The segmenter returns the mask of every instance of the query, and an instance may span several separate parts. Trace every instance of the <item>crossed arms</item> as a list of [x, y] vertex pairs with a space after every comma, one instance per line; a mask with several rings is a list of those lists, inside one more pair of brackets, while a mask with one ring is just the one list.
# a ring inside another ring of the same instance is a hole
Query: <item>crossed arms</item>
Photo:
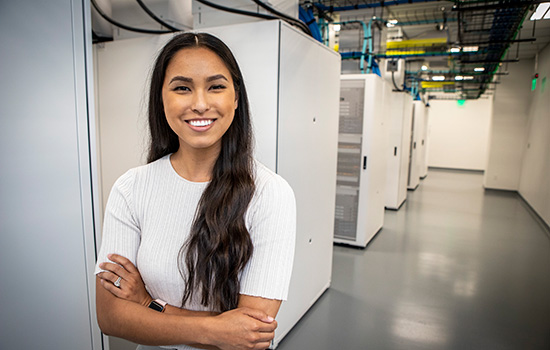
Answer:
[[[279, 309], [281, 301], [245, 295], [240, 295], [237, 309], [218, 314], [219, 313], [187, 310], [168, 305], [163, 313], [147, 308], [152, 299], [147, 292], [137, 268], [127, 259], [121, 256], [113, 254], [108, 257], [113, 263], [106, 262], [100, 266], [106, 271], [98, 274], [96, 278], [96, 299], [98, 322], [101, 329], [105, 334], [119, 337], [145, 345], [170, 345], [185, 344], [200, 348], [229, 350], [246, 349], [266, 349], [273, 338], [277, 323], [274, 319]], [[119, 277], [123, 278], [119, 289], [113, 283]]]

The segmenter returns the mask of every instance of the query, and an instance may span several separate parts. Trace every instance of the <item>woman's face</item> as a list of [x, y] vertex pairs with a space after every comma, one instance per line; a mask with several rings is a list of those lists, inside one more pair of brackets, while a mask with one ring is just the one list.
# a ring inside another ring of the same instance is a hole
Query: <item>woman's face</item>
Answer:
[[211, 150], [219, 152], [221, 145], [221, 139], [232, 123], [237, 105], [236, 95], [231, 75], [224, 63], [216, 53], [204, 48], [191, 48], [181, 50], [174, 55], [166, 70], [162, 91], [164, 110], [168, 123], [172, 130], [179, 136], [180, 149], [184, 147], [197, 150]]

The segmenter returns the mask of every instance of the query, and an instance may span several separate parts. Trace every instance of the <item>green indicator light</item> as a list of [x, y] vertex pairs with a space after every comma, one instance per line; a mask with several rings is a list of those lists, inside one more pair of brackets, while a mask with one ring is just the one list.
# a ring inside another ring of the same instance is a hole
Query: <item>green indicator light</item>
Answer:
[[536, 83], [537, 79], [535, 78], [534, 78], [532, 80], [532, 86], [531, 88], [533, 92], [536, 88]]
[[464, 106], [464, 105], [466, 101], [465, 99], [461, 99], [457, 100], [458, 107], [459, 106]]

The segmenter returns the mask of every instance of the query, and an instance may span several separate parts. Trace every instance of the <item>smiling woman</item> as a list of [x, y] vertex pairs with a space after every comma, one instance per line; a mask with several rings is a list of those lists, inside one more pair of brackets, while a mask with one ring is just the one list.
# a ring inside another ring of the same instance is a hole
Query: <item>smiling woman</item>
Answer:
[[97, 307], [98, 321], [103, 332], [147, 345], [164, 345], [168, 348], [266, 349], [272, 341], [277, 324], [274, 319], [281, 303], [287, 297], [294, 254], [296, 222], [295, 201], [292, 189], [283, 179], [252, 158], [252, 133], [247, 96], [240, 70], [231, 52], [219, 39], [207, 34], [186, 33], [174, 37], [161, 51], [156, 61], [151, 79], [149, 106], [150, 147], [147, 165], [132, 169], [118, 179], [112, 189], [106, 209], [102, 242], [97, 265]]

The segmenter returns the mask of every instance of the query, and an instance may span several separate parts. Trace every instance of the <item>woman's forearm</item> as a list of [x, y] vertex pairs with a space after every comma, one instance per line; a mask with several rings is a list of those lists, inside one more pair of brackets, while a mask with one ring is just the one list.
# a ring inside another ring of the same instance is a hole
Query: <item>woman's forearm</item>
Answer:
[[160, 313], [136, 303], [117, 298], [103, 288], [98, 282], [96, 286], [98, 324], [102, 331], [106, 334], [123, 338], [144, 345], [202, 344], [208, 345], [209, 341], [205, 336], [208, 332], [207, 321], [205, 316], [185, 317], [167, 313]]
[[134, 302], [118, 298], [101, 286], [99, 276], [96, 281], [96, 305], [99, 326], [105, 334], [120, 337], [144, 345], [172, 345], [185, 344], [210, 349], [266, 349], [273, 338], [277, 322], [262, 311], [245, 307], [233, 310], [214, 316], [209, 313], [185, 310], [169, 307], [168, 313], [161, 313]]
[[[209, 317], [218, 315], [220, 314], [216, 312], [204, 311], [196, 311], [180, 308], [167, 304], [165, 308], [164, 313], [170, 315], [182, 316], [191, 317]], [[196, 348], [208, 350], [219, 350], [219, 348], [215, 346], [211, 345], [199, 344], [187, 344]]]
[[212, 316], [216, 316], [220, 314], [216, 312], [206, 311], [196, 311], [180, 308], [167, 304], [164, 313], [171, 315], [182, 316], [196, 317], [199, 316], [205, 317]]
[[[187, 316], [191, 317], [202, 316], [216, 316], [220, 314], [219, 312], [207, 311], [199, 311], [189, 310], [184, 308], [180, 308], [169, 304], [166, 304], [163, 312], [166, 314], [180, 316]], [[154, 299], [149, 296], [140, 304], [147, 308]]]

